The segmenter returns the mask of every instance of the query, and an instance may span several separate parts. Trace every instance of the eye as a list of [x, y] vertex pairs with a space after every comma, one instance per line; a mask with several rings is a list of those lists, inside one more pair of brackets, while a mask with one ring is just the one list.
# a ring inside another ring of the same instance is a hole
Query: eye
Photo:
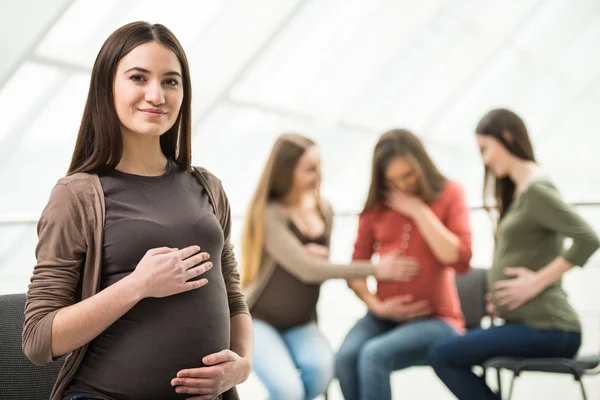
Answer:
[[177, 86], [179, 85], [179, 81], [178, 80], [173, 78], [169, 78], [164, 81], [164, 83], [170, 86]]
[[146, 80], [146, 78], [142, 75], [136, 74], [131, 76], [130, 79], [135, 82], [142, 82]]

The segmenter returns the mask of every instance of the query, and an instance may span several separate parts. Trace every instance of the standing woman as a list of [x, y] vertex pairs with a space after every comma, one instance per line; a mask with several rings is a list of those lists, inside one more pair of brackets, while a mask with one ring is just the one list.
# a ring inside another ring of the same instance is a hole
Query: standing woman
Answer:
[[398, 259], [391, 258], [375, 266], [366, 261], [343, 265], [332, 264], [327, 261], [333, 221], [333, 211], [330, 205], [320, 197], [321, 168], [318, 148], [312, 140], [297, 134], [283, 134], [275, 143], [247, 212], [242, 235], [242, 283], [254, 322], [255, 336], [255, 353], [254, 370], [268, 390], [270, 400], [298, 400], [311, 399], [325, 392], [333, 376], [334, 358], [331, 348], [316, 325], [316, 307], [322, 282], [328, 279], [364, 277], [373, 274], [383, 280], [403, 278]]
[[[484, 199], [490, 185], [494, 183], [496, 203], [500, 212], [493, 262], [487, 276], [490, 289], [488, 311], [504, 319], [505, 325], [471, 331], [464, 336], [449, 339], [439, 343], [430, 353], [430, 361], [439, 377], [459, 399], [498, 400], [498, 396], [492, 392], [485, 382], [471, 371], [472, 366], [481, 365], [488, 359], [499, 356], [516, 357], [561, 357], [570, 358], [576, 355], [581, 343], [581, 326], [578, 316], [569, 303], [562, 285], [562, 276], [576, 265], [583, 266], [600, 245], [598, 237], [589, 225], [569, 206], [564, 202], [554, 184], [535, 161], [533, 149], [524, 123], [515, 113], [504, 109], [495, 109], [486, 114], [477, 126], [476, 135], [486, 172]], [[569, 249], [563, 249], [565, 237], [574, 239]]]
[[369, 313], [351, 329], [336, 355], [336, 369], [342, 391], [346, 400], [381, 400], [392, 399], [390, 375], [393, 371], [417, 365], [426, 365], [428, 349], [439, 340], [462, 333], [464, 329], [464, 322], [455, 281], [455, 273], [465, 273], [470, 269], [471, 249], [471, 235], [468, 210], [462, 189], [457, 183], [448, 180], [437, 169], [418, 138], [406, 129], [395, 129], [382, 135], [374, 149], [371, 186], [364, 209], [360, 216], [353, 256], [353, 260], [370, 260], [375, 250], [383, 258], [400, 253], [401, 268], [406, 274], [404, 282], [386, 282], [378, 280], [376, 295], [370, 292], [365, 279], [350, 281], [349, 285], [367, 306]]
[[204, 169], [191, 167], [191, 85], [186, 55], [172, 32], [162, 25], [134, 22], [119, 28], [104, 42], [93, 67], [89, 93], [68, 175], [58, 181], [40, 218], [38, 229], [37, 261], [27, 295], [23, 341], [24, 352], [35, 364], [43, 364], [69, 353], [53, 390], [51, 399], [186, 399], [238, 398], [234, 387], [245, 380], [251, 371], [252, 345], [251, 319], [241, 291], [230, 239], [231, 222], [229, 204], [219, 180]]

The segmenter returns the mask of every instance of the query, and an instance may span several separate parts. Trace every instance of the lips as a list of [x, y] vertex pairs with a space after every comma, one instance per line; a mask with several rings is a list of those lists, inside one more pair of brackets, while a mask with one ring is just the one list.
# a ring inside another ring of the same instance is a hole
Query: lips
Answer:
[[145, 109], [140, 109], [138, 110], [146, 114], [154, 116], [159, 116], [164, 115], [167, 113], [159, 109], [153, 109], [147, 108]]

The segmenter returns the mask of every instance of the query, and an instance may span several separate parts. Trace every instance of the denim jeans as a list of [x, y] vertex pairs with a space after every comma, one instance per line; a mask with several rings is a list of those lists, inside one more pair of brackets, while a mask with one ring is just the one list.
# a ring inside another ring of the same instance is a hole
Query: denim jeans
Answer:
[[429, 355], [429, 361], [437, 374], [440, 378], [459, 400], [499, 400], [498, 396], [492, 392], [483, 380], [472, 372], [472, 366], [480, 365], [489, 359], [500, 356], [511, 357], [561, 357], [570, 358], [575, 356], [581, 344], [581, 333], [568, 331], [545, 329], [537, 329], [521, 323], [509, 323], [502, 326], [497, 326], [486, 329], [478, 329], [459, 337], [451, 338], [442, 341], [432, 348]]
[[255, 319], [253, 323], [255, 336], [253, 369], [268, 391], [270, 400], [308, 400], [325, 393], [334, 373], [334, 360], [333, 351], [315, 323], [311, 323], [286, 330], [280, 331], [263, 321]]
[[345, 400], [366, 400], [370, 399], [383, 400], [391, 399], [391, 391], [390, 376], [393, 371], [419, 365], [426, 365], [429, 348], [441, 339], [457, 335], [456, 331], [449, 324], [437, 319], [428, 319], [412, 321], [400, 324], [379, 319], [369, 313], [356, 324], [347, 335], [336, 356], [336, 372]]

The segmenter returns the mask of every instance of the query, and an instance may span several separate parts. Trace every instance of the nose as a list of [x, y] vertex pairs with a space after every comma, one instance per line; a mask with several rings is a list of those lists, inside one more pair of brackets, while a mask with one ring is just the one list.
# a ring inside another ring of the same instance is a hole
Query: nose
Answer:
[[149, 103], [155, 105], [159, 105], [164, 103], [165, 101], [164, 91], [160, 82], [155, 82], [147, 85], [147, 89], [145, 95], [145, 100]]

